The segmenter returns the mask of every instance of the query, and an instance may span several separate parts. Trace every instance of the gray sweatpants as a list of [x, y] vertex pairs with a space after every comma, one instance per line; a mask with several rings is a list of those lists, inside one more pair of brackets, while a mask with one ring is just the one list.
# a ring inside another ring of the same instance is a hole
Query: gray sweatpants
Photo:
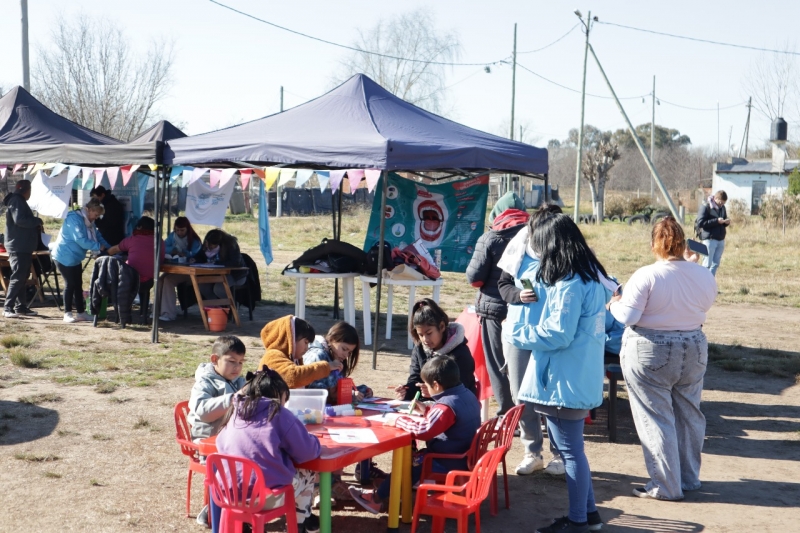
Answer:
[[526, 402], [519, 401], [519, 393], [524, 375], [531, 357], [531, 351], [521, 349], [509, 344], [504, 344], [504, 352], [507, 366], [509, 383], [514, 401], [518, 405], [523, 403], [527, 404], [519, 421], [520, 437], [526, 454], [541, 455], [543, 444], [543, 435], [541, 427], [541, 416], [535, 412], [533, 404]]
[[515, 405], [511, 392], [507, 370], [507, 363], [505, 358], [502, 337], [501, 321], [484, 317], [480, 317], [481, 333], [485, 362], [495, 400], [499, 406], [496, 416], [503, 415]]
[[650, 479], [645, 488], [651, 495], [660, 499], [674, 500], [683, 499], [683, 490], [697, 490], [701, 485], [699, 474], [706, 423], [700, 404], [708, 356], [707, 340], [702, 330], [686, 331], [665, 331], [631, 327], [625, 329], [622, 341], [621, 364], [628, 391], [633, 418], [643, 449], [645, 463]]

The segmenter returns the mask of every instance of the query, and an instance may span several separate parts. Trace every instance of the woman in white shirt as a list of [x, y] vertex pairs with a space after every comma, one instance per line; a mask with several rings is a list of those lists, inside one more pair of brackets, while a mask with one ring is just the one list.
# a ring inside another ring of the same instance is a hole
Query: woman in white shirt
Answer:
[[706, 421], [700, 409], [700, 403], [708, 357], [708, 344], [701, 327], [717, 295], [717, 286], [712, 272], [697, 264], [685, 260], [686, 242], [683, 230], [674, 218], [666, 217], [653, 227], [651, 247], [658, 260], [654, 264], [637, 269], [626, 285], [623, 295], [615, 295], [608, 306], [614, 317], [627, 326], [622, 340], [621, 365], [629, 393], [630, 405], [643, 450], [650, 481], [643, 487], [634, 488], [633, 494], [638, 497], [668, 500], [682, 500], [686, 491], [697, 490], [701, 486], [699, 474]]

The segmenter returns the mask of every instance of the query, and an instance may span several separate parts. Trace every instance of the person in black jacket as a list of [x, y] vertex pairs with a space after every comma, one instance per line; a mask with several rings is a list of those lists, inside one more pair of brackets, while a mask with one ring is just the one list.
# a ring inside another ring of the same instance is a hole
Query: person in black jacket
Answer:
[[720, 264], [725, 245], [726, 231], [731, 221], [727, 217], [725, 205], [727, 201], [727, 195], [724, 190], [720, 190], [710, 197], [701, 205], [697, 216], [696, 227], [699, 231], [699, 237], [708, 249], [708, 254], [702, 264], [715, 275]]
[[98, 186], [91, 190], [90, 194], [92, 198], [96, 198], [102, 202], [105, 211], [103, 217], [95, 221], [95, 225], [105, 240], [112, 246], [118, 245], [126, 236], [125, 207], [114, 195], [109, 192], [102, 186]]
[[27, 202], [31, 195], [31, 182], [27, 180], [21, 180], [16, 183], [15, 191], [6, 196], [3, 203], [7, 206], [6, 217], [6, 231], [4, 245], [9, 255], [9, 261], [11, 268], [11, 274], [5, 299], [4, 312], [4, 318], [16, 318], [20, 316], [34, 316], [38, 313], [29, 309], [25, 300], [25, 288], [30, 275], [33, 253], [36, 250], [44, 222], [39, 218], [34, 216]]
[[494, 216], [490, 216], [491, 229], [480, 237], [476, 243], [475, 250], [466, 271], [467, 280], [474, 287], [479, 288], [474, 309], [480, 318], [481, 328], [481, 337], [487, 369], [495, 399], [498, 404], [497, 416], [504, 414], [515, 405], [507, 373], [501, 335], [501, 325], [507, 314], [507, 306], [499, 291], [498, 282], [503, 271], [497, 265], [509, 242], [527, 223], [529, 215], [524, 209], [524, 202], [514, 193], [509, 193], [498, 201], [492, 214], [502, 208], [504, 200], [508, 207]]
[[426, 362], [438, 355], [446, 355], [454, 359], [459, 369], [461, 381], [465, 388], [477, 396], [477, 389], [474, 375], [475, 363], [466, 341], [463, 325], [456, 323], [450, 323], [447, 315], [432, 299], [426, 298], [415, 303], [412, 309], [412, 319], [410, 331], [415, 343], [407, 382], [394, 388], [395, 398], [399, 400], [413, 400], [417, 392], [421, 390], [421, 397], [428, 399], [432, 397], [421, 377], [421, 371]]

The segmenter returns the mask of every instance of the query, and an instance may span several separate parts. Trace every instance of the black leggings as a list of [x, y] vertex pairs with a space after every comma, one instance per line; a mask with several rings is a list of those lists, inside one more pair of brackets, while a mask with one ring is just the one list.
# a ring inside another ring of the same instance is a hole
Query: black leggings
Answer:
[[73, 301], [75, 306], [75, 310], [79, 313], [85, 312], [85, 302], [83, 297], [82, 284], [82, 266], [79, 262], [76, 266], [67, 266], [57, 263], [58, 270], [61, 274], [64, 281], [64, 304], [65, 312], [73, 312]]

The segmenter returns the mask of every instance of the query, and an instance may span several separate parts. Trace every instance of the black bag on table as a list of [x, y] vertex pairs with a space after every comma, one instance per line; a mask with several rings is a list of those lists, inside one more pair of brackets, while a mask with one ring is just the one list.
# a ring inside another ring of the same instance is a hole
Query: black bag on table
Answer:
[[307, 250], [285, 268], [284, 271], [292, 268], [296, 269], [302, 266], [310, 266], [320, 260], [328, 262], [333, 270], [338, 273], [346, 273], [353, 272], [362, 274], [365, 270], [367, 255], [364, 251], [351, 244], [342, 241], [323, 239], [321, 244]]
[[[378, 271], [378, 264], [380, 247], [378, 242], [373, 245], [366, 254], [367, 256], [365, 274], [373, 276], [377, 275]], [[383, 269], [390, 270], [395, 266], [392, 260], [391, 246], [388, 242], [384, 242], [383, 265]]]

